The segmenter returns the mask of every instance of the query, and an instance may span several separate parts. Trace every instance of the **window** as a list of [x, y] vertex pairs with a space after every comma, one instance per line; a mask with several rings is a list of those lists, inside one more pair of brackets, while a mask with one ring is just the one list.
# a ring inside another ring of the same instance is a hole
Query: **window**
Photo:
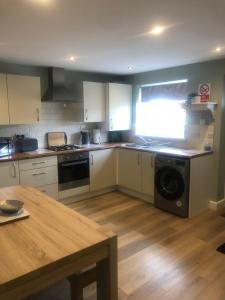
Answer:
[[153, 84], [142, 86], [140, 89], [139, 99], [136, 105], [136, 135], [147, 136], [151, 137], [164, 138], [184, 139], [185, 133], [186, 112], [182, 105], [186, 101], [187, 95], [187, 79], [177, 81]]

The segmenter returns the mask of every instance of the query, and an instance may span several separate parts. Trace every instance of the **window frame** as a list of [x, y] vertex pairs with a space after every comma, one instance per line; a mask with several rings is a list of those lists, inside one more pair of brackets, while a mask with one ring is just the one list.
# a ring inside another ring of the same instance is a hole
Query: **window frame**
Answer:
[[[184, 83], [188, 83], [188, 79], [179, 79], [177, 80], [169, 81], [152, 83], [139, 85], [137, 87], [137, 95], [135, 103], [135, 113], [134, 117], [135, 121], [133, 129], [134, 133], [134, 136], [141, 137], [144, 139], [148, 139], [160, 141], [165, 141], [163, 142], [169, 141], [174, 142], [178, 141], [185, 142], [187, 139], [187, 118], [186, 120], [184, 128], [184, 138], [168, 137], [159, 137], [148, 135], [149, 136], [145, 135], [136, 134], [137, 114], [137, 108], [136, 107], [138, 102], [141, 102], [141, 89], [142, 87], [153, 86], [165, 85], [169, 84]], [[186, 113], [186, 119], [187, 117], [187, 111]]]

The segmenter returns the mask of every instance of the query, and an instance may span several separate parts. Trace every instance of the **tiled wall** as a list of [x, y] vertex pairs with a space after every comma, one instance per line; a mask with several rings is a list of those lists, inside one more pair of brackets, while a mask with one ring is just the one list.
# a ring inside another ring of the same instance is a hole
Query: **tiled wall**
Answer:
[[92, 132], [93, 128], [101, 128], [102, 136], [102, 142], [106, 141], [107, 137], [104, 127], [104, 123], [87, 123], [81, 122], [82, 113], [81, 106], [77, 103], [70, 103], [66, 104], [58, 103], [43, 102], [41, 112], [41, 120], [39, 124], [27, 125], [20, 125], [0, 126], [0, 136], [12, 136], [16, 134], [24, 134], [28, 137], [33, 137], [38, 138], [39, 148], [45, 148], [47, 145], [46, 132], [57, 131], [61, 131], [66, 132], [68, 139], [68, 143], [73, 143], [80, 144], [80, 131], [86, 129], [90, 130]]

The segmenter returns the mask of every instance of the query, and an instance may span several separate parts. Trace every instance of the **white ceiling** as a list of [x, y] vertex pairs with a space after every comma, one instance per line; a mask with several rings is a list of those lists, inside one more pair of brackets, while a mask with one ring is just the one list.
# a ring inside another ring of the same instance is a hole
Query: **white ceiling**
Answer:
[[[134, 73], [223, 57], [225, 53], [225, 0], [219, 0], [137, 0], [0, 0], [0, 60], [39, 65], [58, 66], [78, 70], [96, 71], [121, 74]], [[169, 26], [162, 35], [158, 37], [146, 34], [153, 26], [158, 25]], [[223, 48], [221, 53], [216, 53], [212, 50], [219, 46]], [[74, 62], [68, 61], [71, 55], [79, 57]], [[135, 66], [132, 71], [127, 70], [129, 65]]]

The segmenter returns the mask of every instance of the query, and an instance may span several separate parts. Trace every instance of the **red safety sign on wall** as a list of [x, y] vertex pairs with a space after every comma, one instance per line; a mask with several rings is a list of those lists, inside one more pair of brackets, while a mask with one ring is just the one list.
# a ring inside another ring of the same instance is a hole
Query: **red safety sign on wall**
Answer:
[[210, 98], [211, 88], [211, 84], [209, 83], [201, 83], [203, 84], [199, 84], [199, 89], [198, 93], [200, 97], [200, 102], [205, 103], [203, 102], [208, 102]]

